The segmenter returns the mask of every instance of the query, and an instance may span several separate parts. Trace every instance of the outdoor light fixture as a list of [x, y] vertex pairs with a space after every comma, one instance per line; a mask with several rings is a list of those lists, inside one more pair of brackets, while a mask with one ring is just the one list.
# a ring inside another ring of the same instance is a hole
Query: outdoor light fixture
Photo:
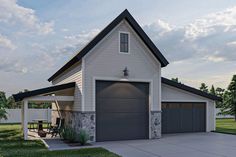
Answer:
[[129, 75], [129, 73], [127, 72], [129, 72], [126, 66], [125, 69], [124, 68], [123, 73], [124, 77], [128, 77]]

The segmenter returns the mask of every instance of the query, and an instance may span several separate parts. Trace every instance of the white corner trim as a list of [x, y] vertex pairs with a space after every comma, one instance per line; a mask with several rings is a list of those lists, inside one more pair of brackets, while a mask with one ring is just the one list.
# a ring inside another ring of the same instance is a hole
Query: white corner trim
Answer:
[[27, 140], [28, 138], [28, 113], [27, 115], [28, 111], [28, 100], [25, 100], [24, 98], [23, 103], [23, 123], [22, 121], [23, 125], [23, 130], [24, 140]]
[[204, 131], [209, 132], [210, 130], [210, 129], [208, 125], [209, 121], [209, 115], [208, 117], [209, 107], [209, 103], [207, 100], [206, 104], [205, 108], [206, 106], [206, 114], [205, 112], [206, 119], [205, 117], [206, 121], [205, 126], [206, 130]]
[[[130, 46], [131, 48], [130, 41], [130, 32], [124, 31], [118, 31], [118, 38], [119, 52], [121, 54], [130, 54]], [[121, 33], [128, 34], [128, 52], [121, 52], [120, 47], [120, 35]]]
[[[161, 76], [162, 72], [161, 71], [161, 67], [157, 69], [159, 69], [158, 73], [159, 71], [158, 76], [159, 74], [158, 80], [159, 78], [158, 82], [159, 90], [158, 89], [159, 95], [158, 99], [159, 105], [158, 111], [159, 110], [161, 110], [161, 104], [162, 106], [161, 102], [162, 103], [161, 99], [162, 101], [162, 85], [161, 78], [162, 80]], [[160, 66], [160, 65], [159, 64], [159, 66]]]
[[216, 129], [216, 103], [214, 101], [214, 125], [213, 128], [215, 132]]
[[85, 59], [83, 56], [82, 61], [82, 68], [81, 66], [82, 74], [82, 82], [81, 80], [82, 88], [82, 93], [81, 91], [82, 95], [81, 106], [81, 111], [84, 111], [85, 105], [85, 67], [86, 69], [85, 64]]

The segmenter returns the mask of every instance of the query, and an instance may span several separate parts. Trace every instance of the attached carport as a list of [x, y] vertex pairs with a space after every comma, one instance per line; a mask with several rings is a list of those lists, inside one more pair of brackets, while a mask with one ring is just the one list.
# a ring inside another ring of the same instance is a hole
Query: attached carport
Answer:
[[64, 84], [48, 87], [39, 89], [25, 92], [17, 94], [14, 94], [13, 96], [16, 102], [20, 101], [24, 102], [22, 104], [22, 126], [24, 138], [26, 141], [28, 138], [28, 119], [27, 115], [28, 111], [28, 103], [31, 102], [49, 102], [56, 103], [54, 104], [58, 107], [59, 106], [58, 103], [61, 102], [71, 102], [70, 104], [73, 104], [74, 100], [74, 93], [75, 83], [73, 82], [71, 83]]
[[169, 133], [174, 133], [197, 132], [207, 132], [215, 130], [215, 101], [221, 101], [221, 98], [199, 90], [171, 80], [162, 77], [162, 134]]

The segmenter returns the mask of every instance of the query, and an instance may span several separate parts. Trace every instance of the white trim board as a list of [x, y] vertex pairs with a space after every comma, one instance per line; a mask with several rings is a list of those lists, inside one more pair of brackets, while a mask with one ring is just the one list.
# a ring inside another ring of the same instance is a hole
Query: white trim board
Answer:
[[174, 99], [168, 100], [169, 99], [165, 100], [166, 99], [160, 101], [163, 102], [204, 102], [205, 103], [209, 101], [205, 100], [194, 100], [188, 99], [182, 100], [184, 99], [180, 100], [172, 100]]
[[23, 100], [32, 101], [74, 101], [74, 96], [33, 96], [35, 97], [30, 97]]
[[[151, 114], [153, 102], [153, 80], [149, 79], [131, 79], [127, 78], [127, 79], [122, 78], [118, 79], [120, 78], [110, 77], [93, 77], [93, 111], [97, 112], [96, 111], [96, 81], [111, 81], [128, 82], [138, 82], [149, 83], [149, 113], [149, 139], [151, 139], [151, 116], [150, 116]], [[95, 142], [96, 140], [96, 127], [95, 129], [95, 133], [94, 138], [95, 136]], [[95, 119], [95, 125], [96, 123], [96, 117]]]
[[[132, 79], [127, 78], [123, 78], [107, 77], [93, 77], [93, 111], [95, 111], [96, 99], [96, 81], [112, 81], [127, 82], [142, 82], [151, 84], [149, 86], [149, 109], [152, 110], [153, 98], [153, 80], [149, 79], [136, 79], [130, 78]], [[151, 105], [151, 109], [150, 107]]]
[[206, 128], [206, 132], [207, 132], [211, 131], [208, 125], [209, 121], [208, 123], [209, 119], [208, 113], [209, 111], [209, 101], [205, 100], [206, 101], [202, 100], [194, 100], [188, 99], [190, 100], [163, 100], [160, 102], [165, 103], [166, 101], [166, 103], [170, 102], [171, 103], [176, 103], [187, 102], [191, 103], [191, 102], [195, 103], [193, 102], [205, 103], [206, 107], [205, 105], [206, 111], [205, 115], [206, 117], [206, 123], [205, 121]]

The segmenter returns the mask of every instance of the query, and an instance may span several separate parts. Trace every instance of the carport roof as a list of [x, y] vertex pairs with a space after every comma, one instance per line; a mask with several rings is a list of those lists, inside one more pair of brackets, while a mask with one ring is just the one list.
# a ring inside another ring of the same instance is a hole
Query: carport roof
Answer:
[[72, 82], [70, 83], [58, 85], [53, 86], [39, 89], [25, 92], [16, 94], [13, 95], [13, 99], [14, 98], [16, 102], [19, 101], [23, 100], [25, 98], [34, 96], [39, 95], [52, 93], [53, 92], [62, 90], [75, 87], [75, 82]]
[[222, 101], [222, 98], [219, 97], [212, 94], [207, 93], [192, 87], [185, 85], [181, 83], [176, 82], [163, 77], [162, 78], [162, 83], [166, 84], [170, 86], [171, 86], [187, 91], [200, 96], [210, 99], [218, 101]]

